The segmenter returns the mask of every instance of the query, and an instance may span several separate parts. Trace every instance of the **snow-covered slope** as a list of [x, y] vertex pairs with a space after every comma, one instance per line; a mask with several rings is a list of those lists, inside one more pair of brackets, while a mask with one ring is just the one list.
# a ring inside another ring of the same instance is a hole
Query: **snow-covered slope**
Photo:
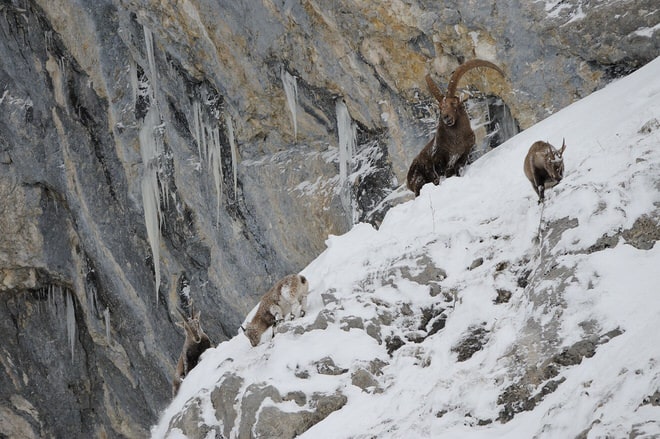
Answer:
[[[463, 177], [446, 179], [438, 186], [426, 186], [418, 198], [390, 209], [379, 230], [360, 223], [345, 235], [328, 237], [326, 250], [303, 271], [311, 286], [307, 316], [283, 324], [274, 338], [253, 349], [242, 334], [205, 353], [202, 362], [185, 378], [180, 392], [152, 431], [153, 437], [236, 437], [377, 438], [419, 437], [486, 438], [660, 437], [660, 252], [659, 239], [660, 173], [660, 58], [645, 67], [561, 111], [515, 137], [471, 166]], [[546, 194], [545, 208], [540, 207], [522, 169], [523, 158], [532, 142], [544, 139], [558, 146], [566, 138], [565, 179]]]

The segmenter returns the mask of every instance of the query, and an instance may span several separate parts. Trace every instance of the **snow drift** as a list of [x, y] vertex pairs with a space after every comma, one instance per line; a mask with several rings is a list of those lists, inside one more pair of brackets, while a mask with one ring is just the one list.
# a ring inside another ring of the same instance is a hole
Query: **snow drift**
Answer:
[[[252, 349], [243, 333], [205, 353], [202, 362], [185, 378], [179, 393], [152, 430], [153, 437], [241, 437], [366, 438], [429, 437], [476, 438], [513, 437], [657, 437], [660, 433], [660, 334], [660, 248], [655, 242], [659, 238], [660, 168], [660, 59], [561, 111], [516, 136], [469, 167], [464, 176], [425, 186], [418, 198], [390, 209], [379, 230], [359, 223], [346, 235], [328, 237], [327, 250], [301, 272], [311, 281], [307, 316], [282, 324], [273, 339]], [[545, 207], [536, 204], [536, 195], [523, 173], [523, 158], [532, 142], [543, 139], [557, 146], [566, 137], [565, 180], [547, 193]]]

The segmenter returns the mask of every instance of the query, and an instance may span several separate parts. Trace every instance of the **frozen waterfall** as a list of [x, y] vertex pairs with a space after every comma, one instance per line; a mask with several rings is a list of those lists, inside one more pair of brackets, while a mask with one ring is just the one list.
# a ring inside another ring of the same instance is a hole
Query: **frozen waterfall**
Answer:
[[145, 117], [144, 123], [139, 133], [140, 149], [143, 165], [143, 174], [141, 184], [141, 188], [145, 221], [149, 243], [152, 251], [155, 276], [156, 299], [158, 299], [158, 292], [160, 284], [160, 222], [162, 217], [158, 179], [158, 160], [162, 150], [162, 140], [158, 130], [160, 126], [160, 115], [156, 107], [152, 106]]
[[287, 103], [292, 117], [294, 132], [294, 139], [297, 139], [297, 102], [298, 98], [297, 81], [296, 77], [292, 75], [282, 66], [281, 73], [281, 77], [283, 84], [287, 100]]
[[351, 117], [347, 107], [343, 99], [338, 99], [336, 103], [336, 108], [339, 148], [339, 177], [340, 195], [341, 201], [345, 211], [350, 215], [351, 224], [355, 224], [357, 211], [354, 207], [354, 202], [351, 191], [351, 183], [348, 178], [352, 172], [353, 164], [353, 159], [356, 148], [356, 126]]

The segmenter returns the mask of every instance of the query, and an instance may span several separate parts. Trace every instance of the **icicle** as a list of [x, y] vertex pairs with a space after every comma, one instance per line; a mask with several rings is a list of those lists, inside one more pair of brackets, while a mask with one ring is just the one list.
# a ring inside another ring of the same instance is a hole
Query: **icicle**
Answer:
[[[72, 292], [64, 290], [64, 294], [66, 295], [66, 316], [67, 333], [71, 351], [72, 360], [73, 362], [74, 354], [75, 337], [76, 327], [76, 323], [75, 310], [73, 301]], [[61, 292], [61, 287], [58, 287], [60, 290]]]
[[349, 113], [346, 105], [343, 100], [339, 99], [336, 104], [337, 124], [338, 129], [339, 149], [340, 184], [344, 184], [348, 178], [356, 145], [356, 128]]
[[208, 166], [211, 168], [214, 178], [217, 199], [216, 208], [216, 227], [219, 225], [219, 216], [222, 193], [222, 188], [223, 176], [221, 158], [221, 145], [219, 133], [219, 128], [216, 127], [210, 130], [210, 137], [209, 141], [210, 147], [208, 153]]
[[156, 93], [158, 89], [157, 84], [157, 72], [156, 68], [155, 61], [152, 32], [146, 27], [144, 27], [145, 45], [146, 45], [147, 55], [151, 76], [151, 81], [152, 97], [156, 98]]
[[45, 30], [44, 36], [46, 48], [47, 50], [51, 50], [53, 46], [52, 39], [52, 31], [50, 30], [46, 31]]
[[155, 273], [156, 289], [156, 300], [158, 300], [158, 292], [160, 284], [160, 267], [159, 263], [160, 259], [159, 251], [160, 243], [160, 223], [162, 216], [160, 209], [158, 181], [158, 159], [161, 152], [160, 137], [154, 130], [159, 126], [160, 118], [157, 108], [152, 106], [145, 117], [143, 125], [139, 133], [140, 148], [144, 169], [141, 185], [144, 211], [148, 238], [152, 252]]
[[131, 84], [132, 94], [133, 107], [135, 107], [139, 90], [137, 71], [137, 66], [135, 60], [131, 58], [129, 61], [129, 72], [130, 80]]
[[339, 147], [339, 156], [340, 198], [345, 211], [350, 215], [352, 224], [356, 223], [357, 210], [353, 204], [350, 183], [347, 179], [352, 171], [353, 158], [356, 147], [356, 126], [352, 120], [347, 107], [343, 100], [339, 99], [336, 103], [336, 107]]
[[502, 107], [502, 121], [500, 139], [502, 143], [516, 135], [519, 131], [518, 127], [509, 107], [500, 99], [498, 99], [498, 105]]
[[201, 163], [202, 160], [202, 138], [204, 135], [201, 119], [201, 107], [199, 102], [195, 101], [193, 104], [193, 136], [197, 143], [198, 149], [199, 159]]
[[66, 60], [64, 57], [61, 57], [57, 59], [58, 65], [62, 76], [62, 84], [67, 84], [66, 71]]
[[292, 116], [293, 125], [294, 129], [294, 139], [297, 139], [297, 104], [298, 96], [297, 85], [297, 81], [296, 77], [292, 75], [283, 67], [281, 69], [281, 77], [287, 99], [287, 103]]
[[237, 165], [238, 153], [235, 140], [232, 120], [230, 115], [227, 113], [225, 113], [225, 117], [227, 133], [231, 151], [232, 169], [233, 174], [234, 194], [234, 199], [237, 200]]
[[110, 331], [110, 315], [109, 308], [106, 307], [103, 313], [104, 317], [106, 335], [106, 339], [109, 346], [111, 344]]

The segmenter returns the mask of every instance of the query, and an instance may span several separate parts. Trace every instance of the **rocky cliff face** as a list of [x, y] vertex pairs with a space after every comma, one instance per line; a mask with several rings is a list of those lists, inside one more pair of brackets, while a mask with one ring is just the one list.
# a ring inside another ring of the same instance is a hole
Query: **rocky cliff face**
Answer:
[[174, 309], [193, 297], [206, 330], [216, 343], [235, 333], [244, 314], [279, 276], [302, 268], [323, 249], [326, 235], [345, 233], [356, 220], [380, 221], [384, 198], [404, 181], [407, 165], [423, 144], [433, 124], [432, 100], [422, 85], [425, 72], [432, 72], [440, 82], [463, 60], [478, 56], [495, 62], [507, 72], [507, 79], [473, 74], [464, 83], [503, 98], [517, 123], [523, 128], [604, 84], [611, 77], [636, 68], [658, 55], [657, 11], [652, 1], [621, 2], [578, 9], [582, 2], [536, 2], [510, 6], [427, 2], [236, 2], [224, 5], [204, 0], [172, 3], [145, 1], [14, 0], [0, 3], [0, 330], [3, 336], [0, 433], [12, 437], [143, 436], [169, 398], [169, 382], [183, 338], [173, 324]]

